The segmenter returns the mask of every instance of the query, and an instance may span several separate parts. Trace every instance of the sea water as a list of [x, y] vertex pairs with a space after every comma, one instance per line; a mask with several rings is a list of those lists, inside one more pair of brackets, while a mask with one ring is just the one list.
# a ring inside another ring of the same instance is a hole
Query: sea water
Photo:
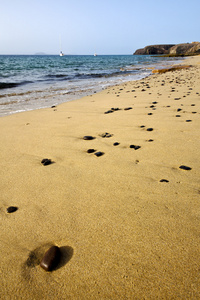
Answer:
[[128, 81], [134, 81], [146, 77], [152, 73], [152, 68], [177, 63], [177, 59], [151, 56], [125, 55], [101, 55], [97, 56], [81, 55], [68, 55], [61, 57], [57, 55], [46, 55], [42, 56], [32, 55], [0, 55], [0, 117], [14, 113], [48, 107], [64, 102], [70, 101], [100, 91], [106, 87], [122, 83]]

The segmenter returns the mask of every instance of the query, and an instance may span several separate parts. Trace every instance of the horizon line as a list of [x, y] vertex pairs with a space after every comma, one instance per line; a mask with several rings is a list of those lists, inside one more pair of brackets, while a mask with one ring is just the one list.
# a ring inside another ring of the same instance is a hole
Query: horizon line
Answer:
[[[47, 54], [45, 53], [41, 54], [37, 53], [33, 54], [22, 54], [24, 53], [18, 54], [14, 54], [14, 53], [12, 54], [0, 54], [0, 55], [4, 56], [8, 55], [7, 56], [11, 55], [9, 56], [15, 55], [15, 56], [19, 55], [30, 56], [28, 55], [33, 56], [59, 56], [59, 54]], [[80, 56], [82, 55], [85, 56], [83, 55], [88, 56], [94, 56], [94, 54], [64, 54], [64, 56]], [[118, 54], [97, 54], [97, 56], [108, 55], [133, 55], [133, 53], [129, 53], [123, 54], [125, 53], [121, 54], [122, 53]]]

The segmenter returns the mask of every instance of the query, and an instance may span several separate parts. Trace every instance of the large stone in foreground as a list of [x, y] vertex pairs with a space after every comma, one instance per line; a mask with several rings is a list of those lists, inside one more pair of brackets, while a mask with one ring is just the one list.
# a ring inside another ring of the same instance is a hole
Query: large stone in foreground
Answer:
[[46, 271], [52, 271], [56, 268], [60, 261], [61, 255], [61, 254], [60, 250], [58, 246], [53, 246], [47, 250], [42, 259], [40, 263], [40, 266]]

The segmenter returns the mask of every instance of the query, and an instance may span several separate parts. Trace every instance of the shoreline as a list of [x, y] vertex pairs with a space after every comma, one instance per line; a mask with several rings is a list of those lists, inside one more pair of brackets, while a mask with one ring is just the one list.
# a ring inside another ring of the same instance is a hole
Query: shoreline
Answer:
[[[55, 63], [59, 64], [60, 70], [52, 69], [48, 69], [48, 60], [45, 65], [41, 64], [45, 62], [39, 59], [38, 64], [40, 63], [44, 69], [46, 65], [46, 69], [37, 74], [37, 78], [35, 73], [37, 69], [33, 71], [32, 76], [28, 70], [26, 74], [24, 69], [21, 76], [8, 78], [9, 82], [2, 82], [0, 92], [0, 107], [1, 109], [0, 116], [4, 116], [20, 112], [49, 107], [63, 103], [75, 100], [102, 90], [110, 86], [124, 83], [128, 81], [132, 81], [139, 80], [146, 77], [150, 74], [152, 68], [163, 64], [167, 66], [168, 65], [177, 62], [176, 60], [172, 61], [153, 58], [150, 57], [146, 62], [145, 58], [129, 56], [125, 59], [123, 55], [121, 56], [115, 56], [121, 60], [120, 64], [118, 63], [118, 59], [113, 59], [113, 56], [109, 56], [103, 61], [99, 58], [93, 58], [84, 62], [87, 66], [86, 70], [79, 68], [82, 57], [74, 61], [74, 57], [70, 58], [68, 63], [73, 62], [75, 68], [74, 72], [72, 66], [70, 69], [62, 68], [60, 57], [55, 57]], [[105, 67], [106, 61], [108, 59], [110, 70]], [[104, 64], [105, 70], [102, 70], [101, 64]], [[11, 86], [7, 90], [5, 86]], [[28, 60], [23, 63], [28, 64]], [[22, 80], [22, 78], [26, 78], [26, 80]], [[93, 68], [90, 67], [93, 63]]]
[[[195, 56], [184, 61], [183, 64], [192, 64], [192, 68], [159, 74], [155, 74], [138, 81], [128, 82], [108, 88], [100, 92], [50, 108], [46, 108], [13, 114], [0, 118], [1, 132], [1, 166], [2, 178], [1, 187], [2, 195], [0, 205], [1, 227], [0, 268], [1, 298], [12, 297], [16, 299], [49, 299], [54, 296], [60, 299], [176, 299], [200, 299], [199, 262], [199, 216], [199, 181], [200, 91], [198, 86], [200, 78], [200, 57]], [[57, 270], [47, 273], [38, 265], [45, 252], [52, 244], [61, 248], [62, 258]], [[17, 206], [18, 210], [10, 214], [6, 211], [9, 206]], [[45, 158], [51, 159], [52, 164], [45, 166], [40, 163]], [[93, 136], [91, 140], [84, 139], [84, 136]], [[95, 151], [88, 153], [89, 148]]]

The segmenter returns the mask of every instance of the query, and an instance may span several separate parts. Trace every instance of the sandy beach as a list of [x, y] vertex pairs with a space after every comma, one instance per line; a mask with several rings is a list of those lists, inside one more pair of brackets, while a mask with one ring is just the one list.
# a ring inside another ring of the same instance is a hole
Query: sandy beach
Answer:
[[[156, 73], [144, 79], [111, 87], [95, 94], [54, 107], [15, 114], [0, 118], [0, 156], [1, 183], [0, 214], [1, 221], [0, 256], [0, 299], [200, 299], [200, 158], [200, 55], [186, 59], [184, 63], [192, 67], [163, 73]], [[40, 267], [40, 262], [45, 252], [53, 245], [57, 245], [61, 252], [61, 259], [55, 270], [47, 272]], [[7, 213], [7, 207], [14, 206], [18, 208], [15, 212]], [[52, 163], [44, 166], [41, 162], [45, 158], [50, 159]]]

